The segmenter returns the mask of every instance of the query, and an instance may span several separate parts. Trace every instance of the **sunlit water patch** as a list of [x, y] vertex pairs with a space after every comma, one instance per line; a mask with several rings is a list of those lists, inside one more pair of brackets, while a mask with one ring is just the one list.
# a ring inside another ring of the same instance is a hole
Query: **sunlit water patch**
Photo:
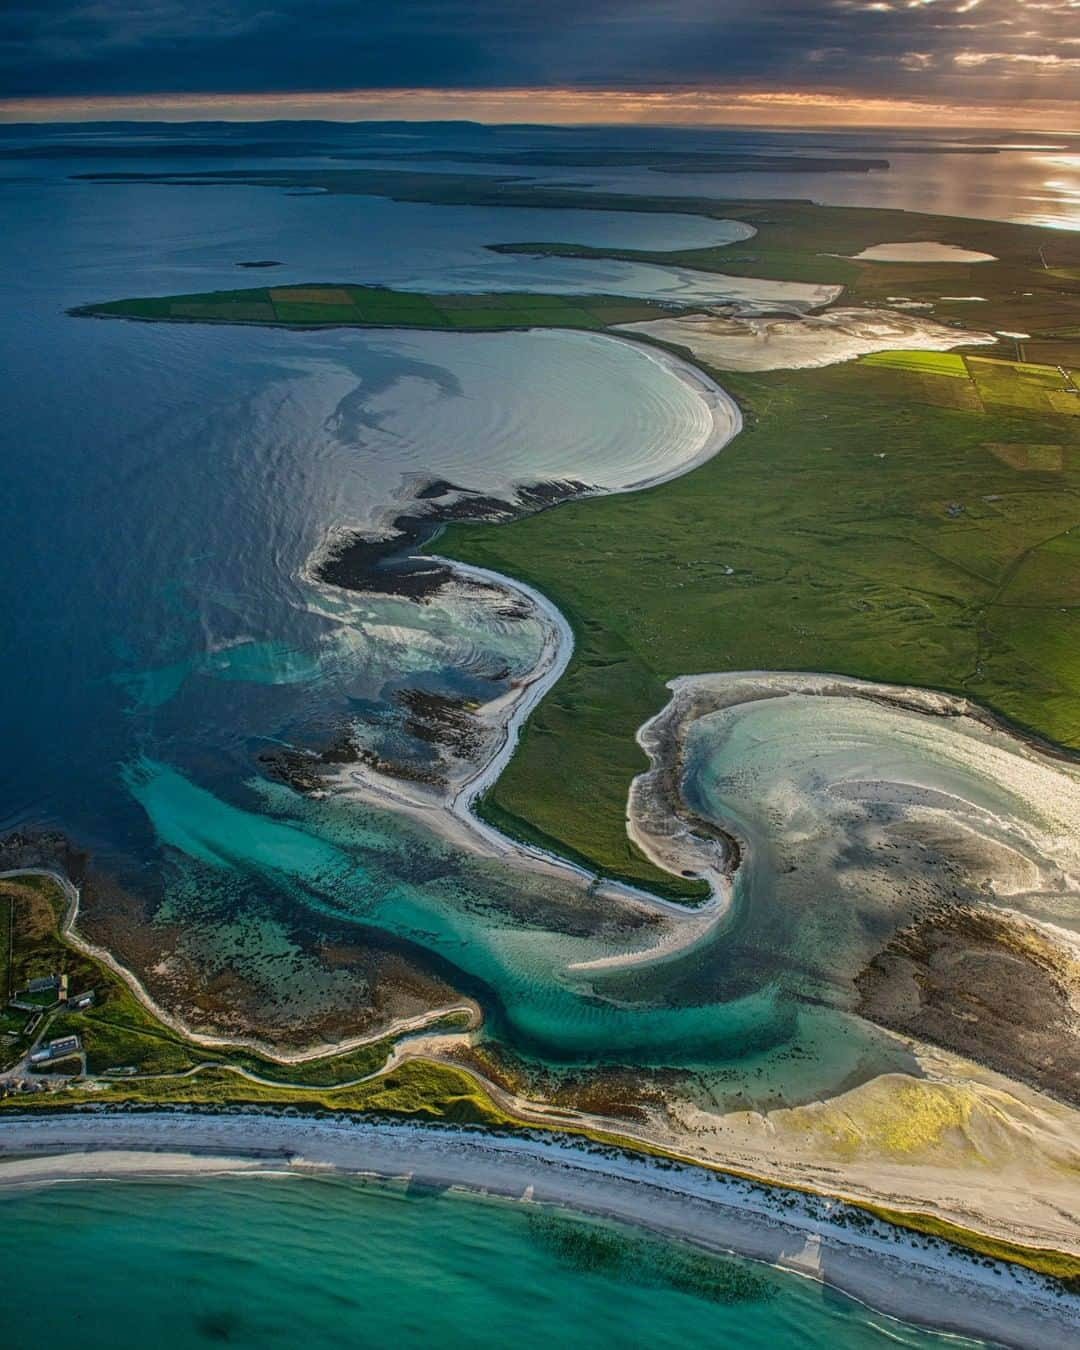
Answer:
[[421, 679], [430, 691], [482, 702], [532, 667], [544, 636], [536, 620], [475, 589], [419, 607], [398, 599], [363, 602], [313, 587], [303, 578], [309, 562], [337, 527], [376, 522], [434, 476], [489, 492], [540, 478], [569, 476], [605, 489], [676, 471], [699, 453], [715, 422], [699, 391], [629, 344], [582, 334], [422, 335], [173, 329], [73, 321], [62, 315], [10, 340], [9, 425], [22, 428], [3, 467], [12, 523], [3, 536], [7, 697], [21, 711], [1, 772], [6, 820], [49, 817], [122, 854], [141, 847], [139, 818], [126, 813], [115, 770], [135, 749], [165, 751], [216, 779], [270, 747], [325, 738], [356, 712], [374, 715], [403, 682]]
[[372, 523], [415, 484], [443, 478], [471, 491], [507, 495], [515, 485], [567, 479], [614, 491], [684, 471], [715, 434], [716, 418], [733, 418], [725, 409], [716, 410], [702, 397], [704, 382], [661, 354], [602, 335], [543, 331], [496, 334], [425, 333], [364, 335], [312, 334], [305, 345], [292, 344], [288, 418], [295, 428], [306, 428], [314, 456], [333, 455], [338, 469], [346, 523]]

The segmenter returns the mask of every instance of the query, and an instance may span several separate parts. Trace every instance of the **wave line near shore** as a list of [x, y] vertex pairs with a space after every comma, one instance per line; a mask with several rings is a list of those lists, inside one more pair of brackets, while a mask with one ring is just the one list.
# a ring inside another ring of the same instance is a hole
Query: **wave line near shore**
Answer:
[[1033, 1272], [983, 1258], [865, 1217], [854, 1225], [846, 1205], [811, 1194], [780, 1191], [735, 1177], [553, 1137], [501, 1136], [458, 1129], [295, 1118], [152, 1113], [95, 1113], [91, 1116], [11, 1120], [0, 1140], [0, 1186], [27, 1186], [88, 1179], [267, 1172], [306, 1175], [338, 1171], [390, 1179], [406, 1178], [581, 1211], [643, 1227], [717, 1252], [736, 1253], [830, 1285], [880, 1311], [904, 1320], [1029, 1350], [1069, 1341], [1080, 1329], [1080, 1299]]

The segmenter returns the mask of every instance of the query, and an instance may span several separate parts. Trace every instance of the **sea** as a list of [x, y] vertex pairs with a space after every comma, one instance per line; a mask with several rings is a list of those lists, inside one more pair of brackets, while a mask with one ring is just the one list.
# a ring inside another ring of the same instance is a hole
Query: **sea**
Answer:
[[6, 1273], [3, 1318], [10, 1345], [56, 1340], [102, 1350], [187, 1350], [221, 1344], [252, 1350], [357, 1347], [546, 1347], [685, 1347], [689, 1344], [762, 1350], [966, 1347], [980, 1343], [936, 1334], [883, 1316], [818, 1283], [734, 1256], [710, 1256], [689, 1246], [538, 1206], [418, 1186], [339, 1179], [236, 1176], [190, 1180], [96, 1181], [9, 1193], [0, 1200], [0, 1260]]
[[[509, 688], [535, 661], [541, 636], [533, 619], [479, 603], [349, 595], [314, 583], [309, 565], [340, 529], [370, 525], [432, 478], [488, 492], [558, 478], [610, 489], [692, 460], [704, 428], [696, 393], [630, 345], [594, 335], [317, 332], [128, 323], [71, 317], [70, 308], [108, 299], [322, 280], [439, 291], [527, 290], [721, 302], [731, 294], [717, 278], [680, 269], [601, 260], [534, 259], [491, 252], [487, 244], [526, 239], [673, 251], [735, 240], [739, 228], [692, 215], [439, 206], [266, 188], [93, 182], [85, 173], [418, 165], [393, 153], [492, 149], [488, 134], [474, 129], [81, 126], [0, 128], [0, 361], [6, 390], [0, 430], [0, 720], [0, 830], [60, 830], [128, 893], [140, 896], [143, 953], [158, 934], [182, 932], [187, 962], [210, 973], [224, 949], [249, 985], [272, 984], [309, 924], [329, 920], [384, 934], [481, 1004], [492, 1036], [543, 1067], [607, 1063], [723, 1069], [751, 1062], [772, 1091], [770, 1063], [803, 1098], [890, 1061], [872, 1032], [725, 967], [718, 952], [706, 1000], [688, 979], [686, 996], [586, 997], [564, 977], [569, 965], [611, 954], [611, 942], [568, 921], [578, 896], [466, 859], [387, 812], [301, 797], [266, 771], [267, 756], [324, 745], [348, 722], [379, 752], [401, 750], [411, 736], [400, 693], [483, 700]], [[13, 1339], [56, 1331], [88, 1344], [245, 1344], [492, 1343], [503, 1334], [527, 1343], [683, 1344], [691, 1335], [724, 1344], [853, 1346], [930, 1339], [793, 1278], [753, 1273], [754, 1297], [716, 1298], [614, 1260], [596, 1270], [517, 1208], [343, 1183], [249, 1180], [75, 1185], [3, 1197], [3, 1268], [18, 1270], [18, 1302], [3, 1313]], [[533, 179], [636, 193], [801, 196], [1075, 226], [1080, 208], [1080, 144], [1066, 137], [893, 141], [889, 173], [686, 175], [607, 167], [512, 170]], [[764, 153], [855, 153], [849, 137], [609, 132], [614, 149], [648, 134], [682, 150], [718, 145]], [[506, 173], [490, 155], [420, 167]], [[555, 133], [517, 129], [508, 145], [551, 147]], [[266, 273], [238, 266], [259, 259], [281, 264]]]

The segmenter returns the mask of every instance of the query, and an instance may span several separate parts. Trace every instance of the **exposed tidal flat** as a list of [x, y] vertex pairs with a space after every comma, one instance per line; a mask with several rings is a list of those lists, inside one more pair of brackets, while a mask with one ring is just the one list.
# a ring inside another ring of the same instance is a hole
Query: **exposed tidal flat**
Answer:
[[856, 259], [871, 261], [909, 263], [980, 263], [996, 261], [994, 255], [952, 245], [930, 241], [918, 243], [898, 243], [873, 245], [852, 256]]
[[894, 308], [864, 309], [833, 306], [821, 313], [801, 316], [707, 313], [647, 320], [624, 325], [622, 330], [691, 351], [694, 358], [718, 370], [751, 370], [796, 369], [831, 365], [877, 351], [915, 350], [920, 351], [945, 350], [960, 346], [993, 345], [997, 340], [991, 335], [954, 328]]

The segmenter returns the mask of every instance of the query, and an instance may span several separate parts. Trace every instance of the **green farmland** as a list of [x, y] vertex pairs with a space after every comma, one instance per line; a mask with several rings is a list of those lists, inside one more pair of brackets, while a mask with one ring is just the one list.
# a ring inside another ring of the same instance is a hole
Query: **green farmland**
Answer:
[[653, 318], [672, 313], [668, 306], [604, 295], [563, 297], [558, 295], [508, 292], [480, 294], [423, 294], [376, 287], [308, 284], [294, 286], [235, 290], [166, 297], [135, 298], [85, 306], [72, 312], [76, 315], [179, 322], [269, 324], [305, 327], [345, 326], [487, 331], [542, 327], [602, 330], [609, 325]]
[[862, 364], [884, 368], [906, 371], [910, 373], [969, 379], [969, 373], [963, 357], [952, 352], [912, 351], [885, 351], [866, 355], [860, 358]]
[[886, 374], [879, 374], [875, 390], [915, 402], [987, 412], [1008, 410], [1080, 418], [1080, 373], [1065, 367], [946, 352], [888, 351], [861, 356], [856, 369], [896, 374], [891, 385]]

